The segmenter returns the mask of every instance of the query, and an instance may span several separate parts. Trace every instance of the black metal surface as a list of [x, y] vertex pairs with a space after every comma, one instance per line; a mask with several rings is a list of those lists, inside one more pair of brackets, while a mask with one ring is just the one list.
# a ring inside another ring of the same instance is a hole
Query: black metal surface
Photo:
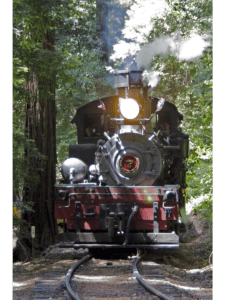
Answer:
[[[144, 244], [148, 245], [151, 244], [178, 244], [179, 242], [179, 237], [177, 234], [173, 233], [165, 233], [161, 232], [157, 233], [149, 232], [150, 233], [136, 232], [130, 232], [129, 235], [129, 244], [133, 244], [136, 248], [136, 243], [137, 245]], [[90, 245], [99, 243], [100, 244], [109, 244], [114, 243], [113, 239], [109, 237], [107, 232], [80, 232], [79, 235], [74, 232], [70, 232], [72, 233], [62, 233], [57, 236], [57, 242], [74, 242], [82, 244], [88, 244]]]
[[125, 236], [125, 240], [123, 245], [126, 246], [128, 242], [129, 236], [130, 227], [132, 218], [139, 209], [138, 205], [136, 205], [132, 208], [132, 212], [129, 217], [127, 226]]
[[108, 235], [109, 237], [113, 237], [114, 235], [114, 217], [107, 217], [108, 225]]
[[69, 192], [68, 190], [57, 190], [56, 188], [56, 190], [58, 194], [59, 199], [64, 201], [67, 200]]
[[140, 261], [142, 257], [141, 255], [141, 257], [137, 257], [133, 265], [133, 273], [140, 284], [146, 289], [150, 292], [156, 295], [161, 299], [168, 300], [173, 300], [173, 299], [167, 296], [159, 291], [153, 287], [146, 283], [140, 275], [137, 268], [137, 265]]
[[161, 249], [159, 248], [168, 249], [174, 249], [179, 248], [179, 244], [137, 244], [129, 244], [125, 245], [121, 244], [63, 244], [58, 246], [60, 247], [58, 248], [72, 248], [77, 249], [81, 248], [94, 249], [98, 248], [105, 249], [112, 249], [129, 248], [133, 248], [152, 249]]
[[127, 87], [131, 87], [136, 86], [143, 87], [142, 72], [144, 71], [140, 70], [130, 70], [132, 71], [124, 70], [120, 70], [114, 73], [114, 87], [115, 89]]
[[[132, 204], [125, 204], [118, 203], [114, 204], [99, 204], [99, 212], [100, 210], [99, 219], [99, 228], [102, 230], [107, 230], [108, 228], [108, 218], [111, 217], [114, 219], [114, 227], [117, 228], [122, 227], [119, 229], [124, 231], [128, 216], [131, 214], [131, 208]], [[132, 230], [134, 228], [134, 224], [132, 223], [131, 222], [131, 226]]]
[[77, 144], [75, 145], [70, 145], [69, 148], [69, 157], [75, 157], [80, 159], [86, 163], [88, 165], [90, 165], [94, 163], [95, 156], [96, 146], [95, 144]]
[[87, 217], [93, 217], [97, 214], [94, 212], [94, 207], [92, 206], [88, 207], [87, 208], [87, 212], [83, 212], [84, 216]]
[[73, 291], [71, 287], [70, 282], [72, 276], [75, 271], [80, 265], [88, 260], [92, 257], [92, 255], [88, 255], [86, 256], [74, 264], [69, 270], [66, 275], [66, 280], [65, 280], [67, 292], [70, 298], [70, 299], [75, 300], [81, 300], [81, 299], [78, 294]]

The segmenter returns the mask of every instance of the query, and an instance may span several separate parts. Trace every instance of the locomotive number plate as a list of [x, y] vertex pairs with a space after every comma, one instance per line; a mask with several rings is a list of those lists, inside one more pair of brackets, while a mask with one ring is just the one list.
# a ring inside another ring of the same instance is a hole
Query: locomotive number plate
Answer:
[[133, 155], [134, 154], [127, 154], [121, 157], [120, 162], [120, 168], [124, 171], [128, 173], [136, 171], [139, 168], [140, 162], [139, 158]]

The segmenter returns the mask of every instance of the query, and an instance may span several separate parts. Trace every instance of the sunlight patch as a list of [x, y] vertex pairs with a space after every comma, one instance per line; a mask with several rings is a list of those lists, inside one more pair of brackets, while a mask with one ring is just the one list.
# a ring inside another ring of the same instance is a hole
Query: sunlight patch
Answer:
[[146, 279], [146, 283], [147, 281], [150, 282], [159, 283], [168, 284], [175, 287], [186, 290], [187, 291], [201, 291], [199, 290], [203, 291], [212, 290], [209, 288], [193, 287], [187, 286], [183, 286], [172, 283], [170, 281], [160, 280], [150, 279]]
[[13, 287], [16, 287], [14, 288], [19, 287], [26, 285], [25, 283], [13, 282]]

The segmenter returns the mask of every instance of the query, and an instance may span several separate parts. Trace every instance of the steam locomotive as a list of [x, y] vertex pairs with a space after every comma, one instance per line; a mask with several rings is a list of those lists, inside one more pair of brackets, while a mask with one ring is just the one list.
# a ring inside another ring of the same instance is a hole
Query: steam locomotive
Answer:
[[184, 227], [181, 218], [185, 211], [186, 165], [189, 141], [188, 135], [184, 134], [179, 126], [184, 117], [177, 110], [176, 106], [162, 98], [154, 98], [147, 95], [148, 87], [143, 84], [142, 71], [124, 71], [114, 73], [115, 95], [90, 102], [77, 109], [76, 115], [70, 122], [77, 125], [78, 144], [69, 146], [69, 157], [62, 163], [61, 170], [62, 178], [57, 186], [57, 198], [55, 204], [55, 218], [63, 220], [64, 232], [59, 234], [57, 241], [72, 242], [74, 248], [175, 248], [179, 247], [179, 230]]

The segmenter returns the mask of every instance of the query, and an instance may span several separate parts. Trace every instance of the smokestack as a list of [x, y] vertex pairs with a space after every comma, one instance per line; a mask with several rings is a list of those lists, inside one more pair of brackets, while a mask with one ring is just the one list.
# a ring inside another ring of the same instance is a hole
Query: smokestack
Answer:
[[114, 87], [115, 89], [122, 88], [137, 87], [141, 87], [143, 86], [142, 75], [143, 71], [141, 70], [131, 70], [133, 71], [125, 70], [119, 70], [114, 73]]

